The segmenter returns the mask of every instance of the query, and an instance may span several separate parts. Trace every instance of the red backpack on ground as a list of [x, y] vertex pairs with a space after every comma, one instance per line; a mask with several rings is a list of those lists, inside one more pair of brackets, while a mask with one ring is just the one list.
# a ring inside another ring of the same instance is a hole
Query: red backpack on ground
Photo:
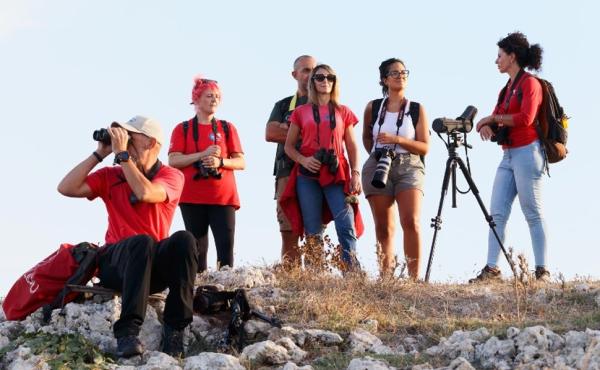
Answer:
[[7, 320], [21, 320], [44, 305], [44, 315], [45, 321], [49, 319], [52, 309], [58, 308], [75, 299], [79, 293], [70, 291], [66, 284], [84, 285], [95, 275], [97, 268], [97, 245], [85, 242], [76, 245], [62, 244], [59, 249], [29, 270], [18, 279], [9, 291], [2, 304]]

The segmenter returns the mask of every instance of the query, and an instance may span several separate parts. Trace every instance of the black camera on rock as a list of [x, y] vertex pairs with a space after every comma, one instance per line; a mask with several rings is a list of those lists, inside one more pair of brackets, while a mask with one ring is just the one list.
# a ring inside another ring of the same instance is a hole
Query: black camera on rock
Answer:
[[215, 168], [210, 167], [205, 167], [202, 162], [203, 161], [199, 160], [192, 163], [193, 167], [197, 170], [196, 174], [194, 174], [193, 179], [196, 180], [203, 179], [207, 179], [210, 177], [212, 177], [216, 179], [221, 179], [222, 176], [220, 172]]
[[336, 174], [338, 170], [339, 166], [339, 161], [335, 152], [334, 149], [329, 149], [321, 148], [312, 156], [318, 160], [324, 165], [326, 166], [331, 174]]
[[376, 167], [371, 183], [374, 187], [379, 188], [385, 188], [388, 177], [390, 171], [391, 165], [396, 155], [393, 149], [387, 148], [380, 148], [375, 150], [376, 155], [377, 163]]
[[106, 128], [102, 128], [93, 132], [93, 140], [100, 142], [101, 142], [107, 145], [111, 145], [111, 138], [107, 129]]
[[513, 142], [512, 141], [509, 136], [510, 132], [510, 128], [505, 126], [501, 127], [496, 123], [494, 123], [490, 125], [490, 127], [494, 134], [490, 140], [493, 142], [495, 142], [499, 145], [509, 145]]

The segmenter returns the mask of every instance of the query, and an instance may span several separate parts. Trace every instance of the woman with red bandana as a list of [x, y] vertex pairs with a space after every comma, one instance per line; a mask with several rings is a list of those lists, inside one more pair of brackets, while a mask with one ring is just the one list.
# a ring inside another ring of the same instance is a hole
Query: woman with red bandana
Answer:
[[195, 78], [192, 93], [192, 102], [196, 113], [194, 117], [177, 125], [172, 132], [169, 154], [169, 164], [182, 170], [185, 176], [185, 184], [179, 204], [186, 229], [192, 233], [198, 241], [200, 258], [199, 271], [206, 270], [207, 237], [209, 225], [212, 231], [217, 251], [217, 268], [227, 265], [233, 267], [234, 254], [235, 212], [240, 206], [234, 174], [234, 170], [243, 170], [245, 166], [244, 155], [236, 128], [232, 123], [215, 118], [216, 111], [221, 101], [221, 92], [217, 81], [199, 78]]

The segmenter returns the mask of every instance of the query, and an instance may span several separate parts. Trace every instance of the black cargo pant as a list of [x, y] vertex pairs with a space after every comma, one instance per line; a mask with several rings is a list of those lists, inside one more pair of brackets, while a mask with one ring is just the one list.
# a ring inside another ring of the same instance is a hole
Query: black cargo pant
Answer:
[[183, 329], [192, 321], [193, 309], [193, 290], [195, 278], [198, 269], [196, 240], [192, 234], [186, 231], [178, 231], [168, 238], [156, 243], [150, 236], [140, 235], [131, 237], [114, 244], [103, 247], [99, 255], [99, 276], [102, 286], [119, 291], [122, 295], [122, 303], [120, 319], [115, 322], [113, 329], [116, 338], [131, 335], [138, 335], [144, 319], [149, 295], [163, 290], [168, 287], [169, 291], [166, 301], [163, 317], [163, 322], [175, 329]]

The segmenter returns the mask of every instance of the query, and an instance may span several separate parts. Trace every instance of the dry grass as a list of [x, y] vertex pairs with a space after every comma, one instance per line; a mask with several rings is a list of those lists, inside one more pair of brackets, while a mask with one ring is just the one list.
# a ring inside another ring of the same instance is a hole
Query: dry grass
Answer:
[[520, 258], [517, 267], [519, 271], [518, 278], [491, 284], [427, 284], [393, 277], [380, 280], [369, 279], [363, 274], [348, 274], [344, 277], [331, 273], [331, 269], [296, 269], [276, 271], [279, 286], [287, 293], [285, 303], [276, 307], [278, 314], [285, 322], [300, 326], [328, 329], [344, 333], [358, 326], [367, 319], [376, 319], [379, 324], [379, 337], [390, 339], [409, 334], [422, 334], [433, 342], [458, 330], [471, 330], [484, 326], [493, 333], [501, 336], [509, 326], [522, 327], [543, 324], [558, 332], [600, 328], [600, 312], [595, 299], [600, 282], [585, 282], [592, 288], [586, 292], [580, 292], [573, 288], [584, 281], [565, 282], [561, 277], [557, 282], [545, 284], [536, 282], [527, 269], [527, 262]]

